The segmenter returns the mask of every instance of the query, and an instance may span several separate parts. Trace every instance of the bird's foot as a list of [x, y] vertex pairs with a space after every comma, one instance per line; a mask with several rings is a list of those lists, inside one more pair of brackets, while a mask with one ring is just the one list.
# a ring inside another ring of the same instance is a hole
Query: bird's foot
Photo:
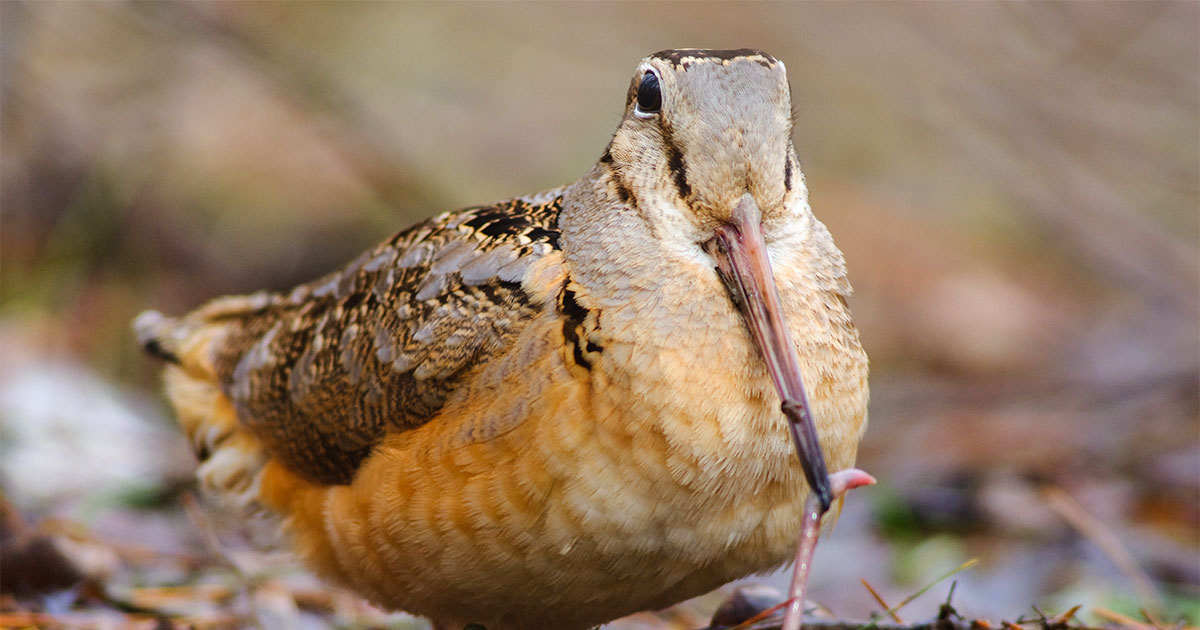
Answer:
[[[815, 493], [811, 493], [806, 501], [803, 522], [798, 542], [788, 603], [781, 630], [800, 630], [802, 623], [805, 591], [810, 571], [811, 563], [819, 535], [821, 517], [824, 513], [820, 500]], [[831, 492], [834, 500], [841, 498], [850, 489], [876, 483], [875, 478], [859, 469], [853, 468], [830, 474]]]

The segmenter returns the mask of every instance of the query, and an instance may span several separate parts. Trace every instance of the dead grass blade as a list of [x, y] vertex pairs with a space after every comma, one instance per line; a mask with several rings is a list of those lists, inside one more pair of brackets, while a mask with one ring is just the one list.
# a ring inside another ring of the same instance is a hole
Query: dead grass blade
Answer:
[[[1154, 613], [1164, 609], [1162, 601], [1149, 578], [1137, 563], [1133, 556], [1115, 533], [1094, 516], [1064, 490], [1056, 486], [1048, 485], [1042, 487], [1040, 493], [1048, 506], [1057, 514], [1099, 548], [1128, 579], [1142, 604]], [[1147, 613], [1148, 618], [1155, 618]]]

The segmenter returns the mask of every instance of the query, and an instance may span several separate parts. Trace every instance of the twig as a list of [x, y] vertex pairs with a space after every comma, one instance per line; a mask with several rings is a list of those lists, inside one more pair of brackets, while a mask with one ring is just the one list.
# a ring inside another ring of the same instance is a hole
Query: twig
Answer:
[[890, 615], [897, 611], [924, 594], [933, 587], [946, 579], [975, 565], [979, 562], [978, 558], [972, 558], [956, 568], [937, 578], [899, 603], [899, 604], [886, 612]]
[[883, 611], [887, 614], [897, 623], [904, 623], [895, 613], [890, 611], [890, 607], [883, 598], [869, 582], [865, 578], [861, 578], [860, 581], [880, 606]]
[[1055, 486], [1045, 484], [1039, 493], [1050, 508], [1100, 549], [1129, 580], [1142, 603], [1155, 611], [1163, 611], [1163, 604], [1149, 578], [1139, 566], [1133, 556], [1112, 531], [1065, 491]]
[[791, 600], [785, 600], [785, 601], [762, 611], [730, 629], [731, 630], [747, 630], [755, 624], [768, 618], [791, 604]]
[[1093, 607], [1092, 612], [1097, 615], [1110, 621], [1116, 622], [1135, 630], [1156, 630], [1154, 626], [1146, 624], [1126, 615], [1101, 607]]
[[1074, 617], [1082, 606], [1077, 604], [1053, 619], [1052, 622], [1057, 625], [1067, 626]]

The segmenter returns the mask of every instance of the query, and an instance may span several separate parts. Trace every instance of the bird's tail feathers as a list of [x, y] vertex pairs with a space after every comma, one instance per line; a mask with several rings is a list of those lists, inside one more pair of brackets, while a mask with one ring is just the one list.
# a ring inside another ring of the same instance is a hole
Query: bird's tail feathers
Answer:
[[145, 311], [134, 320], [133, 327], [139, 343], [148, 353], [169, 363], [164, 372], [165, 393], [176, 411], [177, 418], [200, 463], [197, 473], [201, 488], [221, 506], [244, 514], [265, 515], [258, 500], [263, 468], [269, 459], [268, 453], [257, 437], [240, 423], [235, 405], [223, 388], [213, 364], [214, 350], [232, 327], [264, 306], [261, 295], [219, 299], [184, 317], [171, 319], [156, 311]]

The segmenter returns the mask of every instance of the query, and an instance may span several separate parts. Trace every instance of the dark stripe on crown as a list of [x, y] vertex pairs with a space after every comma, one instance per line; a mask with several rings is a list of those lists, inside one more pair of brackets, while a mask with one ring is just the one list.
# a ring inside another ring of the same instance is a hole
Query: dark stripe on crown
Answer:
[[686, 70], [692, 63], [721, 62], [743, 59], [756, 62], [768, 68], [772, 67], [778, 62], [774, 57], [762, 51], [753, 49], [744, 48], [740, 49], [712, 50], [708, 49], [685, 49], [665, 50], [650, 55], [651, 58], [662, 59], [670, 62], [677, 67], [681, 67]]

